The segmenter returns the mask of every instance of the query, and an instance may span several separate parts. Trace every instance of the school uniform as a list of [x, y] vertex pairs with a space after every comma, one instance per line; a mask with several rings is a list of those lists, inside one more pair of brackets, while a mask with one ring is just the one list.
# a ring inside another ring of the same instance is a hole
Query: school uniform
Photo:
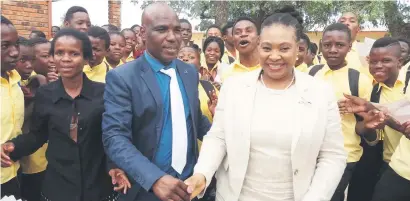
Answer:
[[300, 65], [295, 67], [296, 69], [302, 72], [307, 72], [308, 71], [308, 67], [306, 63], [304, 63], [300, 64]]
[[227, 78], [234, 75], [239, 74], [246, 72], [251, 72], [256, 70], [260, 70], [261, 69], [261, 65], [259, 63], [256, 65], [251, 67], [247, 67], [240, 63], [240, 60], [237, 60], [233, 63], [227, 68], [224, 71], [221, 77], [221, 80], [222, 82]]
[[85, 65], [83, 69], [83, 71], [90, 80], [97, 82], [105, 83], [105, 77], [109, 70], [113, 70], [112, 69], [109, 65], [109, 64], [103, 61], [104, 62], [102, 62], [96, 66], [92, 67], [88, 65]]
[[[15, 69], [11, 71], [7, 72], [9, 78], [8, 80], [2, 77], [0, 79], [0, 83], [1, 91], [0, 89], [1, 107], [1, 128], [0, 143], [2, 144], [19, 135], [22, 134], [22, 128], [24, 120], [24, 96], [22, 91], [19, 85], [21, 78], [19, 74]], [[8, 196], [13, 195], [16, 197], [20, 198], [21, 194], [20, 189], [19, 182], [17, 178], [17, 172], [20, 167], [20, 163], [18, 161], [14, 161], [10, 167], [5, 168], [1, 167], [1, 197], [8, 195]]]
[[106, 60], [106, 58], [104, 58], [103, 62], [107, 63], [109, 66], [109, 67], [113, 69], [124, 64], [124, 62], [123, 62], [121, 58], [120, 61], [118, 65], [114, 66], [113, 66], [107, 62], [109, 61]]
[[[337, 100], [343, 99], [345, 94], [354, 95], [358, 96], [366, 100], [370, 100], [370, 96], [372, 88], [372, 82], [369, 78], [353, 68], [347, 62], [347, 66], [341, 68], [337, 70], [333, 70], [326, 64], [312, 76], [323, 79], [333, 87]], [[331, 200], [332, 201], [344, 201], [344, 192], [350, 181], [356, 164], [360, 159], [363, 153], [363, 148], [360, 146], [361, 140], [360, 136], [356, 134], [355, 129], [357, 118], [354, 114], [342, 114], [342, 128], [344, 139], [344, 145], [345, 149], [348, 154], [347, 162], [347, 166], [337, 189]], [[350, 76], [354, 73], [358, 75], [357, 81], [350, 80]], [[309, 73], [311, 75], [315, 68], [311, 66]], [[355, 84], [357, 92], [353, 92], [352, 86]]]

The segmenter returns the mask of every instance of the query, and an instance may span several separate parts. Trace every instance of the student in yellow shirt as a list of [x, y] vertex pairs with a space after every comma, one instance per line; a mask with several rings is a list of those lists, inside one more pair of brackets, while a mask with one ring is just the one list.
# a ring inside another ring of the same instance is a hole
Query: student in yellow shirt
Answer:
[[[0, 83], [1, 91], [0, 89], [1, 107], [1, 127], [0, 143], [2, 144], [14, 138], [22, 133], [21, 129], [24, 121], [24, 97], [19, 85], [20, 77], [17, 71], [14, 69], [17, 63], [19, 55], [18, 34], [13, 24], [8, 19], [1, 15], [1, 74]], [[13, 195], [19, 199], [21, 196], [17, 176], [17, 172], [20, 166], [19, 162], [3, 162], [2, 159], [1, 168], [1, 197]], [[13, 151], [11, 147], [7, 147], [4, 151]]]
[[308, 36], [304, 33], [302, 33], [299, 43], [298, 56], [295, 64], [295, 68], [300, 71], [303, 72], [307, 72], [308, 70], [308, 65], [303, 61], [305, 61], [305, 57], [307, 57], [309, 45], [310, 45], [310, 40]]
[[51, 44], [47, 39], [43, 38], [34, 38], [29, 40], [30, 45], [33, 46], [34, 50], [35, 57], [32, 63], [34, 70], [35, 74], [43, 75], [43, 76], [47, 77], [47, 73], [49, 72], [50, 60], [50, 56], [49, 52], [51, 47]]
[[101, 27], [94, 26], [89, 29], [88, 34], [89, 39], [90, 39], [93, 50], [93, 55], [92, 59], [88, 63], [88, 65], [85, 65], [83, 71], [89, 79], [96, 82], [100, 82], [105, 83], [105, 77], [107, 73], [111, 68], [105, 61], [104, 63], [104, 58], [106, 57], [109, 50], [110, 44], [110, 37], [108, 33]]
[[255, 22], [251, 18], [245, 17], [241, 17], [236, 20], [233, 26], [233, 34], [235, 47], [238, 51], [239, 55], [239, 59], [234, 62], [222, 75], [222, 82], [228, 77], [238, 73], [249, 72], [260, 69], [258, 49], [260, 31], [258, 27]]
[[410, 77], [410, 41], [407, 41], [409, 40], [402, 38], [400, 38], [398, 39], [401, 47], [401, 55], [403, 59], [403, 64], [400, 71], [399, 78], [401, 80], [404, 82], [405, 82], [404, 93], [409, 93], [410, 90], [407, 90]]
[[410, 120], [402, 125], [403, 132], [404, 136], [401, 137], [399, 144], [396, 149], [387, 168], [377, 184], [374, 193], [372, 201], [406, 201], [410, 200], [410, 159]]
[[[202, 114], [206, 116], [211, 123], [212, 123], [213, 119], [213, 115], [215, 111], [215, 107], [217, 101], [213, 95], [214, 93], [218, 95], [218, 91], [211, 83], [211, 82], [203, 80], [200, 80], [200, 83], [198, 87], [199, 96]], [[185, 62], [186, 63], [192, 64], [195, 68], [200, 69], [200, 57], [198, 49], [197, 49], [193, 46], [188, 46], [181, 48], [178, 55], [178, 59]]]
[[91, 24], [89, 16], [87, 11], [85, 8], [78, 6], [73, 6], [68, 9], [64, 19], [64, 26], [68, 28], [72, 28], [82, 32], [87, 33], [89, 28], [91, 27]]
[[356, 39], [358, 34], [360, 30], [360, 26], [357, 14], [356, 14], [352, 12], [345, 12], [347, 13], [343, 13], [341, 17], [339, 18], [338, 22], [344, 24], [350, 29], [351, 33], [351, 42], [352, 46], [350, 51], [349, 52], [346, 57], [346, 61], [352, 66], [349, 66], [369, 75], [370, 79], [371, 77], [372, 76], [368, 74], [368, 69], [363, 69], [363, 65], [360, 60], [360, 57], [356, 48], [356, 43], [357, 45]]
[[181, 47], [190, 46], [192, 42], [191, 43], [192, 35], [192, 26], [190, 22], [188, 20], [184, 19], [180, 19], [181, 31], [181, 39], [182, 37]]
[[304, 60], [304, 63], [306, 63], [308, 67], [308, 68], [314, 65], [319, 64], [317, 57], [317, 45], [314, 43], [310, 43], [308, 50], [308, 52]]
[[133, 53], [134, 50], [136, 45], [136, 40], [137, 40], [135, 32], [131, 29], [128, 28], [121, 30], [121, 34], [124, 36], [126, 43], [124, 50], [124, 54], [122, 59], [123, 63], [126, 63], [131, 61], [134, 60]]
[[[355, 69], [350, 68], [349, 63], [345, 63], [346, 56], [351, 47], [350, 43], [351, 39], [350, 31], [347, 26], [340, 23], [338, 23], [327, 26], [323, 34], [322, 45], [323, 56], [327, 64], [320, 66], [314, 66], [310, 68], [309, 74], [323, 79], [331, 85], [335, 91], [336, 98], [340, 100], [344, 98], [344, 94], [350, 94], [364, 98], [369, 101], [372, 87], [372, 81]], [[344, 201], [344, 192], [349, 183], [356, 164], [360, 159], [363, 149], [360, 145], [361, 141], [360, 137], [356, 134], [355, 130], [356, 122], [361, 119], [356, 117], [352, 114], [342, 114], [342, 128], [344, 139], [345, 148], [348, 153], [347, 165], [342, 178], [331, 200], [332, 201]]]
[[227, 55], [229, 60], [229, 64], [232, 64], [237, 58], [238, 54], [234, 44], [233, 35], [232, 33], [233, 23], [232, 21], [228, 21], [222, 28], [222, 37], [225, 43], [225, 51], [224, 55]]
[[106, 57], [105, 56], [105, 61], [108, 63], [111, 68], [115, 68], [123, 64], [124, 63], [122, 60], [124, 49], [126, 44], [124, 36], [119, 32], [109, 32], [110, 40], [110, 45], [109, 50]]
[[[365, 139], [371, 146], [362, 143], [364, 151], [362, 158], [357, 165], [354, 173], [352, 182], [349, 187], [349, 200], [371, 200], [375, 186], [380, 174], [386, 169], [393, 153], [399, 143], [402, 133], [389, 126], [377, 126], [377, 124], [371, 124], [367, 121], [372, 119], [368, 117], [363, 121], [358, 123], [356, 127], [356, 132]], [[374, 78], [374, 85], [371, 97], [372, 102], [384, 104], [391, 103], [404, 99], [403, 88], [404, 83], [398, 79], [399, 72], [402, 62], [400, 50], [400, 46], [399, 41], [388, 36], [375, 41], [369, 55], [369, 68], [370, 72]]]

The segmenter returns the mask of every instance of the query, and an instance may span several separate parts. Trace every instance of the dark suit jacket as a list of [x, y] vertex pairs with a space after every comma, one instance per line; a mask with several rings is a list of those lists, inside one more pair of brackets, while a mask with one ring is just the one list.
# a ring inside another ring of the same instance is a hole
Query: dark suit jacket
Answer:
[[[108, 156], [113, 162], [127, 173], [129, 179], [131, 179], [132, 187], [126, 194], [121, 196], [123, 200], [131, 201], [142, 199], [140, 194], [150, 194], [151, 187], [158, 179], [166, 174], [155, 165], [152, 161], [156, 151], [162, 131], [163, 119], [163, 100], [154, 72], [146, 60], [144, 55], [136, 60], [125, 64], [113, 70], [109, 71], [106, 77], [106, 84], [104, 97], [105, 111], [102, 124], [103, 132], [103, 142], [105, 150]], [[194, 137], [200, 139], [209, 131], [210, 124], [206, 117], [202, 115], [198, 95], [198, 88], [199, 78], [196, 69], [178, 60], [176, 61], [177, 71], [183, 82], [189, 101], [190, 110], [193, 124]], [[198, 148], [195, 140], [194, 145], [195, 155], [197, 156]], [[144, 196], [144, 200], [157, 200], [155, 199], [148, 199]]]

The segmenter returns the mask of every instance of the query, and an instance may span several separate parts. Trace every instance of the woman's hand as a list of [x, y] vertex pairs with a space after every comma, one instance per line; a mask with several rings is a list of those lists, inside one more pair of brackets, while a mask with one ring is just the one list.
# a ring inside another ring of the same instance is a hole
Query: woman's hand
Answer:
[[131, 188], [131, 185], [125, 173], [121, 169], [115, 168], [116, 169], [111, 169], [109, 172], [110, 177], [111, 175], [112, 181], [112, 185], [118, 185], [114, 187], [114, 191], [121, 192], [121, 191], [125, 194], [127, 193], [127, 189]]
[[183, 182], [188, 186], [187, 192], [191, 195], [190, 198], [191, 200], [198, 196], [201, 192], [203, 192], [206, 186], [206, 179], [204, 175], [197, 173], [195, 174]]

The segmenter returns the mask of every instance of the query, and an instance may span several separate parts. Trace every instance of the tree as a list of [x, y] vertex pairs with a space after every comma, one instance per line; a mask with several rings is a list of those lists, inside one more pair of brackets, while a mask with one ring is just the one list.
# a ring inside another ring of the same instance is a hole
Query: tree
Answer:
[[[175, 9], [177, 13], [183, 13], [192, 18], [199, 18], [204, 22], [199, 25], [200, 30], [206, 30], [206, 26], [201, 26], [213, 21], [218, 25], [223, 25], [228, 20], [232, 20], [242, 16], [247, 16], [253, 18], [259, 25], [268, 16], [274, 13], [274, 11], [286, 5], [292, 5], [300, 12], [304, 19], [304, 28], [307, 30], [321, 30], [327, 25], [336, 21], [341, 13], [349, 11], [359, 14], [359, 22], [363, 25], [370, 24], [375, 27], [380, 26], [387, 26], [392, 36], [400, 36], [409, 38], [410, 24], [409, 25], [410, 15], [410, 5], [403, 0], [391, 1], [334, 1], [330, 0], [312, 1], [208, 1], [179, 1], [169, 1], [168, 4]], [[142, 8], [153, 2], [152, 0], [143, 2]]]

